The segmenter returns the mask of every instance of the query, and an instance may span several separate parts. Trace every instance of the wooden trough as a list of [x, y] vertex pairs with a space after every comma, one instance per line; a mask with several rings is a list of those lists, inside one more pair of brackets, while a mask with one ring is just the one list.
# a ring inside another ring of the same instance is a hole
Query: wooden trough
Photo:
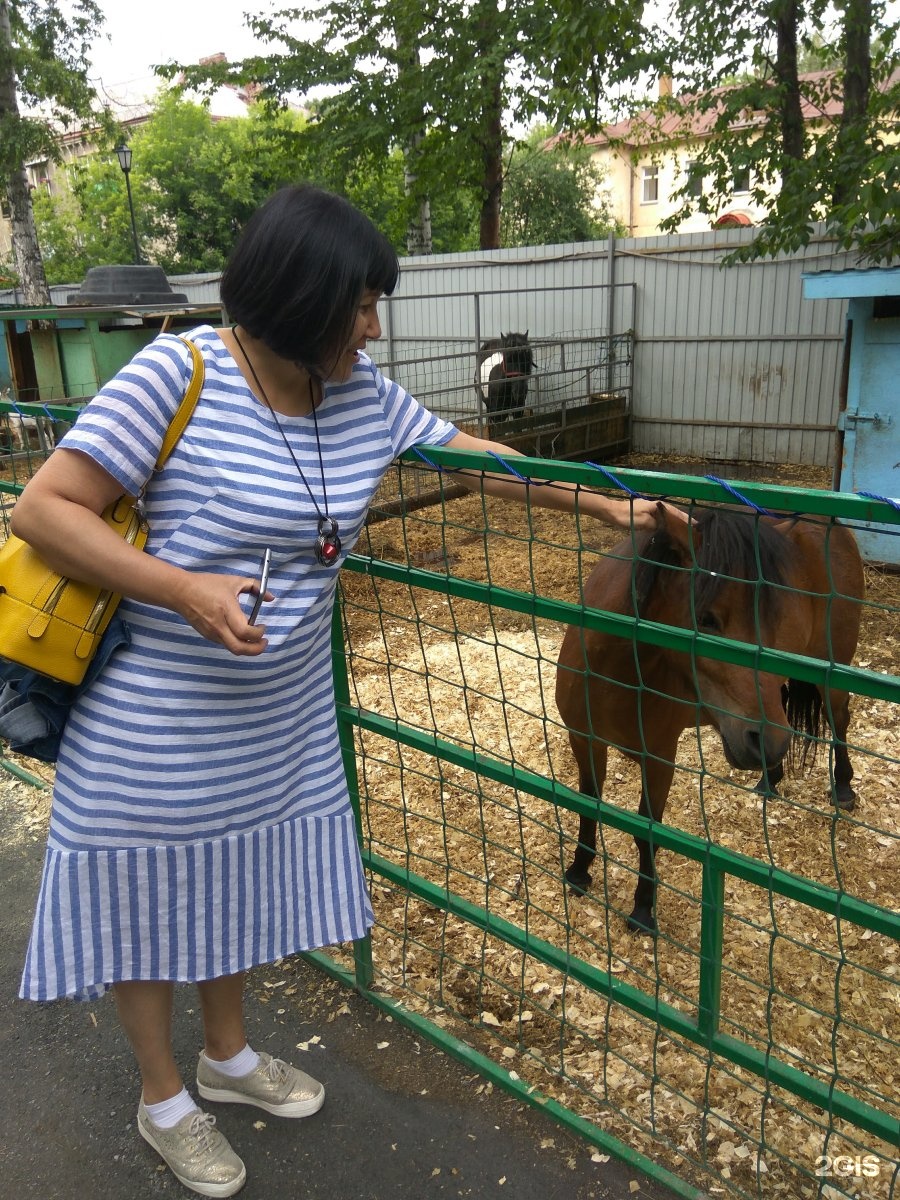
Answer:
[[571, 402], [553, 410], [537, 410], [492, 426], [489, 435], [528, 456], [552, 459], [583, 460], [594, 458], [609, 459], [629, 452], [631, 447], [631, 417], [629, 399], [625, 394], [591, 393], [586, 401]]

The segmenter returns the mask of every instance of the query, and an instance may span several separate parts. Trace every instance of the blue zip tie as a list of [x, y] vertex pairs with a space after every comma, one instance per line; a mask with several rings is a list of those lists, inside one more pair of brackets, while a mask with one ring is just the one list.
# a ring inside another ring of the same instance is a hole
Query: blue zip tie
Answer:
[[537, 481], [523, 475], [513, 466], [499, 454], [493, 451], [487, 451], [488, 456], [493, 458], [511, 474], [523, 483], [533, 487], [552, 486], [553, 480]]
[[[30, 418], [32, 414], [21, 409], [16, 401], [10, 397], [9, 402], [14, 410], [23, 420]], [[44, 414], [51, 422], [55, 422], [55, 418], [45, 403], [41, 402], [40, 407]]]
[[426, 455], [417, 447], [412, 447], [413, 453], [430, 467], [434, 470], [440, 473], [450, 473], [447, 468], [442, 467], [436, 463]]
[[713, 482], [719, 485], [728, 493], [742, 504], [752, 509], [761, 516], [772, 516], [773, 514], [764, 508], [758, 505], [746, 497], [726, 481], [712, 474], [709, 474], [704, 477], [709, 481]]
[[878, 501], [885, 503], [895, 510], [900, 512], [900, 501], [893, 498], [866, 491], [860, 491], [855, 494], [865, 498]]
[[599, 464], [589, 461], [584, 464], [598, 471], [610, 482], [616, 487], [625, 492], [632, 498], [645, 498], [639, 492], [635, 491], [616, 477], [611, 471]]

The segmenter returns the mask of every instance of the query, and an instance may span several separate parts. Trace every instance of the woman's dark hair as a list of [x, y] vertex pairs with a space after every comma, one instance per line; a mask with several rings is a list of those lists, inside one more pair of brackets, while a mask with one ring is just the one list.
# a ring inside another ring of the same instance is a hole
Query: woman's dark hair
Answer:
[[220, 297], [229, 318], [282, 357], [298, 363], [318, 374], [325, 373], [350, 340], [360, 299], [367, 290], [391, 295], [399, 277], [399, 262], [393, 247], [368, 219], [343, 197], [308, 184], [283, 187], [260, 207], [245, 226], [222, 275]]

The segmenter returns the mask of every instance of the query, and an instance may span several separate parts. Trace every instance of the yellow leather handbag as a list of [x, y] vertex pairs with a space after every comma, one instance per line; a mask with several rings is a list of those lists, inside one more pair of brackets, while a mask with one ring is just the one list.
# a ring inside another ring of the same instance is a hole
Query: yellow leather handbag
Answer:
[[[63, 576], [48, 566], [30, 545], [11, 533], [0, 550], [0, 656], [59, 681], [79, 685], [121, 598], [119, 594]], [[192, 342], [182, 338], [191, 351], [193, 363], [189, 385], [164, 439], [155, 469], [161, 469], [188, 424], [205, 380], [202, 354]], [[143, 550], [149, 531], [143, 513], [142, 498], [124, 495], [103, 510], [103, 520], [127, 541]]]

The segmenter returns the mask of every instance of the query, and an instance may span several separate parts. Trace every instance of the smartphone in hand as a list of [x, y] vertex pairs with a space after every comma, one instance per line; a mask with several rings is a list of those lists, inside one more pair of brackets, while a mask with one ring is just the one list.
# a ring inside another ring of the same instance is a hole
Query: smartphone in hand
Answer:
[[260, 564], [258, 580], [256, 586], [257, 590], [251, 612], [248, 618], [248, 622], [251, 626], [256, 623], [267, 588], [271, 561], [271, 548], [266, 548], [263, 553]]

